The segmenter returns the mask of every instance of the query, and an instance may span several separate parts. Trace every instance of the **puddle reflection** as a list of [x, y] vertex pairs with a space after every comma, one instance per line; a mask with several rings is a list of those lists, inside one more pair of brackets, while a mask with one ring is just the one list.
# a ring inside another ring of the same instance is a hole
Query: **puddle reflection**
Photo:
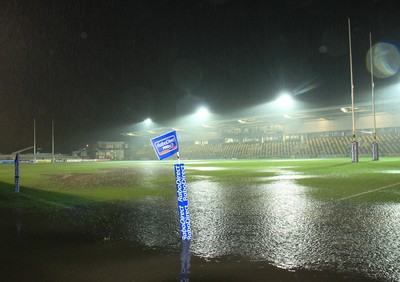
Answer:
[[181, 254], [181, 270], [179, 280], [181, 282], [189, 282], [190, 268], [190, 255], [191, 257], [190, 250], [190, 245], [191, 241], [189, 240], [183, 240], [181, 244], [181, 249], [182, 247]]
[[[305, 195], [311, 188], [299, 185], [287, 173], [284, 177], [249, 185], [246, 179], [237, 181], [234, 185], [212, 181], [206, 177], [199, 178], [188, 185], [193, 237], [192, 241], [181, 244], [176, 199], [175, 195], [168, 197], [151, 197], [128, 203], [124, 202], [72, 210], [62, 214], [38, 215], [16, 213], [2, 221], [1, 230], [2, 241], [11, 243], [2, 243], [2, 251], [11, 256], [17, 245], [24, 240], [35, 241], [52, 242], [62, 249], [65, 242], [133, 242], [152, 250], [169, 250], [173, 254], [180, 254], [180, 263], [176, 261], [175, 277], [179, 276], [179, 281], [190, 281], [191, 260], [201, 258], [207, 261], [219, 260], [225, 257], [225, 264], [233, 258], [249, 262], [261, 262], [289, 270], [303, 270], [326, 271], [337, 273], [356, 273], [368, 278], [385, 281], [400, 281], [400, 204], [360, 204], [350, 201], [324, 202], [309, 199]], [[169, 274], [173, 268], [169, 264], [168, 268], [163, 268], [164, 275]], [[63, 250], [73, 257], [78, 256], [69, 249]], [[139, 259], [134, 262], [141, 266]], [[126, 257], [133, 256], [127, 252]]]
[[372, 278], [388, 280], [400, 280], [400, 262], [395, 260], [400, 254], [399, 240], [400, 236], [400, 208], [399, 204], [383, 205], [361, 205], [350, 202], [332, 203], [313, 201], [303, 196], [309, 188], [297, 184], [292, 180], [287, 179], [258, 185], [246, 185], [245, 181], [237, 183], [234, 188], [206, 180], [197, 181], [192, 187], [190, 195], [193, 234], [192, 250], [196, 255], [212, 258], [224, 256], [244, 256], [257, 261], [266, 261], [273, 265], [287, 269], [308, 269], [358, 273], [366, 275]]

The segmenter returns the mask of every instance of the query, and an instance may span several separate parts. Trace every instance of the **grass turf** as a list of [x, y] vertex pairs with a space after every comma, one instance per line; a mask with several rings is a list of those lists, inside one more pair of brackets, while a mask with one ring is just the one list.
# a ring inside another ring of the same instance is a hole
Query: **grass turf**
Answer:
[[[0, 165], [0, 207], [36, 210], [66, 208], [94, 204], [101, 202], [130, 201], [141, 197], [170, 196], [175, 195], [173, 162], [115, 162], [93, 163], [20, 164], [20, 194], [14, 194], [14, 165]], [[196, 181], [205, 177], [214, 182], [223, 182], [234, 187], [237, 182], [255, 184], [274, 181], [271, 177], [279, 175], [279, 169], [310, 177], [293, 180], [298, 184], [309, 187], [305, 196], [314, 199], [324, 201], [337, 201], [346, 200], [362, 202], [391, 203], [400, 203], [400, 158], [382, 158], [378, 161], [361, 158], [358, 163], [352, 163], [350, 159], [288, 160], [211, 160], [195, 162], [186, 161], [187, 178], [189, 190], [195, 186]]]

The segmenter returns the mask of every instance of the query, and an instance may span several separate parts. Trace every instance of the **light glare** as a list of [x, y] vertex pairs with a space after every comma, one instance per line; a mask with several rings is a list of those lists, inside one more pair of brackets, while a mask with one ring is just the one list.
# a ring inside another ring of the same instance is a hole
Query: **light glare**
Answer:
[[196, 112], [196, 116], [200, 118], [206, 118], [209, 114], [208, 110], [204, 107], [202, 107]]
[[278, 106], [288, 108], [286, 107], [291, 107], [293, 103], [293, 100], [291, 96], [287, 94], [284, 94], [280, 96], [276, 101], [278, 105]]

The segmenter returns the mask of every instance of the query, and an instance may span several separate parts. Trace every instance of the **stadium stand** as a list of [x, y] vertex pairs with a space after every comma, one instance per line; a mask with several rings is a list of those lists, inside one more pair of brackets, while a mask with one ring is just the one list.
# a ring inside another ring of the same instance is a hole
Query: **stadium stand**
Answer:
[[[336, 136], [332, 137], [316, 137], [306, 138], [303, 142], [299, 141], [276, 141], [272, 142], [248, 144], [228, 144], [180, 145], [180, 154], [183, 159], [230, 159], [234, 158], [241, 159], [263, 159], [286, 158], [317, 158], [340, 157], [346, 157], [350, 156], [350, 146], [352, 139], [348, 136]], [[380, 152], [380, 156], [395, 156], [400, 155], [400, 134], [395, 133], [391, 134], [386, 134], [379, 136]], [[363, 135], [359, 137], [359, 150], [360, 156], [370, 156], [372, 153], [372, 147], [373, 137], [370, 135]], [[156, 159], [153, 148], [149, 145], [139, 150], [135, 151], [131, 158], [139, 160], [147, 160]]]
[[[129, 131], [121, 134], [130, 138], [130, 151], [127, 155], [127, 159], [155, 159], [156, 157], [149, 141], [150, 139], [169, 131], [173, 128], [177, 132], [180, 148], [180, 154], [183, 159], [229, 159], [233, 158], [246, 159], [299, 158], [351, 157], [351, 145], [354, 134], [358, 143], [359, 156], [371, 156], [374, 138], [372, 126], [374, 125], [370, 101], [367, 102], [356, 104], [356, 128], [352, 128], [352, 118], [350, 105], [345, 105], [322, 108], [300, 108], [284, 114], [273, 109], [265, 110], [258, 115], [252, 113], [247, 118], [230, 116], [220, 120], [213, 119], [201, 124], [195, 121], [161, 127], [150, 130]], [[375, 103], [377, 127], [376, 133], [380, 156], [400, 156], [400, 98], [387, 91], [381, 93], [382, 99]]]

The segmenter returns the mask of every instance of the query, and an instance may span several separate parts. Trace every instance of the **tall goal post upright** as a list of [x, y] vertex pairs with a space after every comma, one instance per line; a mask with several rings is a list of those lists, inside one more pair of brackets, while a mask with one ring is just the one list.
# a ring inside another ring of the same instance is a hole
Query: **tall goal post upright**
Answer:
[[52, 163], [56, 162], [55, 161], [55, 142], [54, 137], [55, 139], [54, 132], [54, 119], [52, 119]]
[[351, 104], [352, 120], [352, 133], [351, 152], [351, 156], [352, 162], [358, 162], [358, 142], [356, 141], [355, 126], [355, 117], [354, 96], [354, 88], [353, 77], [352, 56], [351, 33], [350, 18], [349, 20], [348, 18], [348, 24], [349, 44], [349, 51], [350, 69], [351, 89], [351, 100], [352, 106]]
[[372, 105], [373, 125], [373, 133], [372, 154], [372, 160], [374, 161], [378, 161], [379, 159], [379, 150], [376, 133], [376, 118], [375, 105], [374, 86], [374, 82], [373, 61], [373, 56], [372, 39], [372, 35], [370, 32], [369, 36], [370, 42], [370, 67], [371, 79]]
[[33, 143], [34, 143], [33, 146], [33, 163], [36, 163], [36, 118], [34, 118], [33, 123], [33, 140], [34, 138]]

